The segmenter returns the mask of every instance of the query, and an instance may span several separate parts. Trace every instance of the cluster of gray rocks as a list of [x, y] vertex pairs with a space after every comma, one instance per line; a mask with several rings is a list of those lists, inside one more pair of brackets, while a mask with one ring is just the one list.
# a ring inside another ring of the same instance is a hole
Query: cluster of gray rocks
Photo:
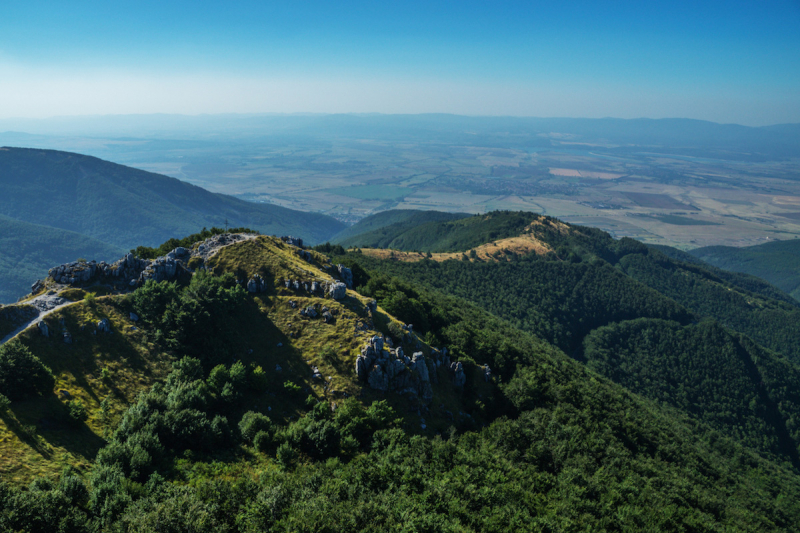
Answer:
[[376, 390], [396, 392], [400, 394], [412, 394], [418, 397], [424, 402], [430, 402], [433, 396], [432, 384], [438, 384], [438, 369], [443, 366], [448, 369], [454, 386], [462, 390], [466, 383], [466, 376], [461, 362], [451, 362], [446, 347], [441, 350], [433, 349], [427, 358], [422, 351], [414, 352], [410, 358], [404, 352], [401, 345], [394, 349], [391, 339], [373, 335], [362, 349], [356, 360], [355, 370], [359, 380], [366, 382], [370, 387]]
[[[335, 281], [330, 282], [316, 281], [305, 281], [286, 278], [283, 282], [285, 288], [299, 292], [302, 291], [319, 296], [329, 295], [336, 300], [342, 300], [346, 295], [347, 287], [344, 283]], [[259, 275], [255, 275], [247, 281], [246, 286], [249, 293], [258, 293], [268, 291], [268, 283]]]
[[[160, 281], [173, 279], [183, 267], [181, 263], [187, 261], [191, 256], [190, 251], [182, 247], [178, 247], [165, 255], [152, 260], [137, 258], [133, 253], [129, 253], [114, 263], [107, 263], [103, 261], [73, 262], [60, 265], [49, 270], [48, 275], [54, 282], [66, 285], [79, 285], [101, 279], [112, 281], [122, 281], [132, 287], [141, 285], [150, 280]], [[36, 292], [44, 286], [43, 281], [37, 281], [32, 287], [32, 291]]]
[[[98, 333], [112, 333], [111, 322], [106, 318], [104, 318], [96, 323], [95, 328], [92, 332], [92, 336]], [[70, 344], [74, 341], [72, 335], [66, 328], [63, 317], [59, 321], [61, 328], [61, 334], [60, 334], [65, 344]], [[37, 326], [41, 335], [47, 338], [51, 336], [50, 328], [46, 322], [42, 320], [43, 321], [38, 322]], [[84, 327], [81, 328], [83, 331]]]

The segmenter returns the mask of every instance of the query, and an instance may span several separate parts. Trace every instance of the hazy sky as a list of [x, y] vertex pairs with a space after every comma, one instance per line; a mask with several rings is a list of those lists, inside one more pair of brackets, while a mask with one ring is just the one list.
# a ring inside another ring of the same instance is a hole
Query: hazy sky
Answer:
[[372, 112], [395, 113], [442, 112], [462, 114], [591, 117], [687, 117], [755, 125], [800, 121], [800, 1], [716, 2], [568, 2], [437, 1], [367, 2], [285, 0], [281, 2], [138, 1], [27, 1], [3, 2], [0, 18], [0, 118], [92, 114], [264, 112]]

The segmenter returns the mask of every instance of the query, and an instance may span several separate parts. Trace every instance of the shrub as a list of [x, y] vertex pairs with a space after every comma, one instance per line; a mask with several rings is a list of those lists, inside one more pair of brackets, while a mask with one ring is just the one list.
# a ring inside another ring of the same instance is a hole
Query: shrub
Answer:
[[0, 415], [2, 415], [6, 413], [10, 407], [10, 401], [5, 395], [1, 394], [0, 395]]
[[88, 419], [88, 413], [86, 407], [80, 399], [66, 401], [66, 404], [71, 422], [76, 425], [80, 425]]
[[13, 340], [0, 347], [0, 392], [12, 400], [22, 399], [33, 394], [43, 395], [51, 393], [56, 381], [49, 368], [46, 366], [23, 345], [18, 340]]
[[298, 455], [296, 451], [288, 442], [285, 442], [279, 446], [276, 453], [276, 462], [280, 465], [285, 468], [289, 468], [293, 465], [296, 460]]
[[92, 292], [87, 292], [84, 297], [84, 301], [88, 306], [92, 308], [96, 306], [96, 294]]
[[247, 442], [253, 442], [256, 435], [260, 432], [265, 432], [271, 435], [273, 432], [273, 426], [271, 421], [265, 414], [249, 411], [244, 414], [239, 424], [239, 429], [243, 439]]
[[260, 452], [264, 453], [269, 450], [273, 442], [273, 439], [270, 433], [265, 431], [259, 431], [253, 439], [253, 444], [254, 448]]
[[71, 475], [62, 476], [59, 482], [59, 488], [70, 501], [74, 505], [84, 505], [88, 502], [89, 496], [88, 490], [84, 482], [79, 476], [73, 474]]
[[249, 376], [248, 382], [250, 387], [254, 390], [258, 392], [263, 392], [267, 390], [268, 384], [268, 377], [266, 373], [261, 366], [255, 366]]
[[284, 384], [284, 390], [291, 395], [296, 396], [300, 393], [301, 389], [302, 388], [298, 385], [297, 385], [290, 381], [286, 381]]

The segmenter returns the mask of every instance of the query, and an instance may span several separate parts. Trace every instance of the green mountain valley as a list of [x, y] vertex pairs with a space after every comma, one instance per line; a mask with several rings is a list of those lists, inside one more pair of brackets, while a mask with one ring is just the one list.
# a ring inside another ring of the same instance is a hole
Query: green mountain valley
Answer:
[[732, 273], [624, 238], [531, 213], [497, 212], [472, 217], [391, 212], [352, 228], [334, 243], [303, 248], [298, 241], [245, 231], [214, 230], [168, 241], [155, 249], [142, 246], [116, 263], [86, 261], [56, 266], [33, 294], [0, 309], [0, 473], [0, 527], [9, 531], [642, 531], [796, 531], [800, 516], [800, 334], [795, 330], [800, 306], [779, 289], [749, 275]]

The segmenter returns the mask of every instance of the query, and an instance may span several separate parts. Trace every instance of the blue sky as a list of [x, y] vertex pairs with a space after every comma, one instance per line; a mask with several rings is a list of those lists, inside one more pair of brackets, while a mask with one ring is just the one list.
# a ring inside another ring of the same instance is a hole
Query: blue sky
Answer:
[[446, 112], [466, 114], [595, 117], [686, 117], [756, 125], [800, 121], [800, 2], [483, 2], [461, 1], [437, 2], [181, 2], [94, 2], [77, 0], [73, 2], [4, 2], [0, 24], [0, 118], [87, 114], [265, 112]]

